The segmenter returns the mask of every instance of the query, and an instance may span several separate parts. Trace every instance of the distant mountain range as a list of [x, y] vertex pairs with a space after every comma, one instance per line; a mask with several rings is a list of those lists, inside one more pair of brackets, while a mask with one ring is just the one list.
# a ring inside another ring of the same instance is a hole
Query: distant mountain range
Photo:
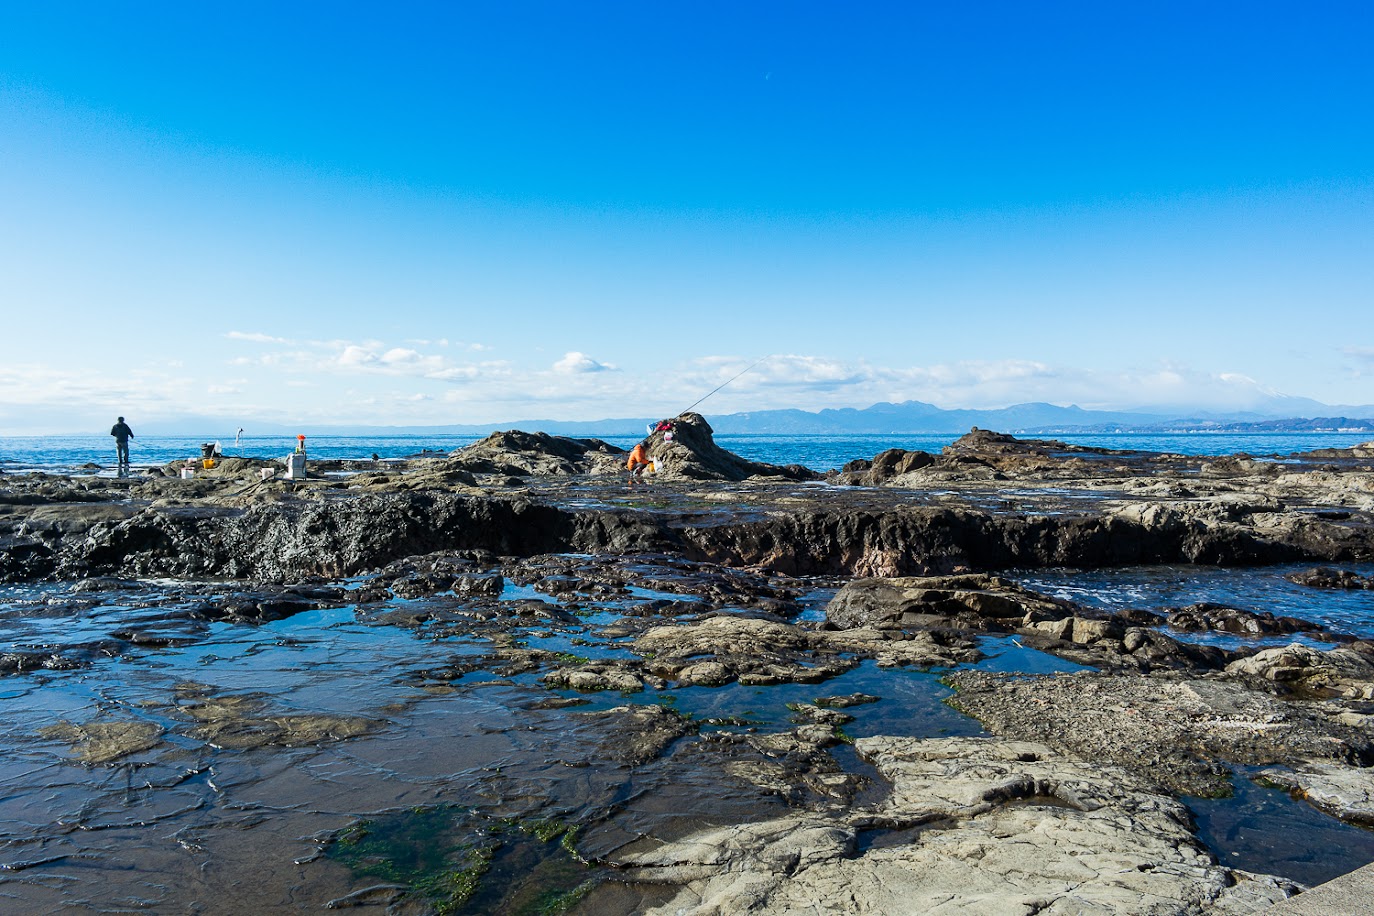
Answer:
[[[943, 409], [924, 402], [879, 403], [863, 409], [847, 408], [812, 411], [785, 409], [706, 416], [718, 434], [827, 435], [958, 434], [975, 427], [1016, 434], [1046, 435], [1076, 433], [1283, 432], [1338, 431], [1374, 433], [1374, 405], [1335, 407], [1306, 399], [1280, 398], [1258, 410], [1231, 412], [1100, 411], [1042, 403], [1026, 403], [998, 409]], [[485, 435], [497, 429], [521, 429], [575, 437], [640, 435], [655, 418], [643, 417], [587, 421], [527, 420], [493, 424], [457, 424], [437, 426], [370, 426], [261, 424], [245, 431], [247, 435], [444, 436]], [[224, 435], [224, 419], [187, 418], [173, 422], [145, 424], [139, 431], [145, 435]]]

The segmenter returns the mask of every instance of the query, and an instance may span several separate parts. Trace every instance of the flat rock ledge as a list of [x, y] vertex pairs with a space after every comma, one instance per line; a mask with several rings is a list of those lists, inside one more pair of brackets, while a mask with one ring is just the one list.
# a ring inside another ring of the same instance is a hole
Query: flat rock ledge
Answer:
[[1374, 771], [1368, 768], [1354, 768], [1332, 763], [1309, 762], [1295, 770], [1269, 769], [1262, 772], [1261, 779], [1271, 784], [1285, 788], [1314, 805], [1346, 821], [1374, 829]]
[[1160, 790], [1207, 797], [1226, 797], [1232, 790], [1230, 765], [1299, 767], [1311, 763], [1326, 763], [1362, 769], [1374, 755], [1374, 736], [1363, 726], [1348, 724], [1340, 706], [1289, 701], [1229, 679], [1127, 675], [1087, 672], [1046, 677], [1025, 677], [965, 671], [949, 677], [958, 693], [950, 704], [979, 720], [990, 732], [1010, 739], [1038, 741], [1081, 759], [1128, 770]]
[[726, 914], [991, 914], [1006, 916], [1048, 914], [1256, 914], [1302, 890], [1284, 879], [1225, 868], [1195, 839], [1186, 807], [1124, 770], [1084, 764], [1058, 755], [1042, 744], [991, 738], [927, 739], [876, 737], [856, 740], [856, 749], [892, 783], [892, 793], [879, 805], [836, 813], [798, 813], [762, 822], [707, 830], [615, 862], [630, 881], [680, 886], [670, 901], [647, 911], [651, 916], [720, 916]]

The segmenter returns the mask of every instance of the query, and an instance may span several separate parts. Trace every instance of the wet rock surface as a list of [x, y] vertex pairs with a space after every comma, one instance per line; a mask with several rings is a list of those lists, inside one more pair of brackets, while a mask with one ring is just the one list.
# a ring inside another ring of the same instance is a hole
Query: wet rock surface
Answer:
[[241, 909], [345, 904], [361, 912], [511, 912], [547, 892], [569, 913], [784, 911], [832, 904], [835, 912], [977, 911], [1009, 901], [1027, 912], [1252, 912], [1296, 889], [1285, 881], [1223, 866], [1200, 842], [1177, 795], [1221, 795], [1251, 772], [1349, 823], [1365, 823], [1374, 740], [1374, 653], [1367, 642], [1261, 605], [1192, 599], [1101, 607], [1031, 589], [1001, 570], [1142, 563], [1340, 563], [1292, 579], [1357, 601], [1373, 556], [1371, 458], [1350, 452], [1274, 462], [1095, 450], [976, 431], [937, 455], [890, 450], [819, 482], [799, 470], [758, 465], [717, 449], [705, 421], [685, 415], [650, 440], [661, 473], [627, 491], [621, 451], [596, 441], [504, 432], [459, 452], [397, 462], [321, 462], [304, 482], [263, 478], [271, 462], [228, 460], [190, 480], [6, 475], [0, 487], [0, 605], [10, 640], [0, 653], [8, 797], [0, 801], [7, 897], [38, 913], [106, 906], [179, 910], [187, 900], [230, 899]]
[[948, 627], [981, 631], [1018, 629], [1042, 621], [1057, 621], [1073, 617], [1076, 609], [1071, 603], [1050, 598], [994, 576], [962, 575], [963, 576], [866, 579], [852, 581], [843, 586], [826, 609], [827, 619], [841, 628], [868, 627], [890, 630]]
[[1374, 590], [1374, 577], [1362, 576], [1354, 572], [1326, 567], [1319, 567], [1288, 575], [1290, 581], [1315, 588]]
[[1218, 670], [1248, 652], [1182, 642], [1160, 631], [1161, 623], [1184, 630], [1222, 630], [1250, 635], [1299, 632], [1321, 633], [1322, 627], [1309, 622], [1211, 605], [1191, 609], [1193, 616], [1136, 611], [1111, 614], [1039, 593], [1002, 578], [978, 574], [954, 576], [857, 579], [845, 584], [826, 608], [827, 621], [847, 634], [865, 633], [865, 628], [908, 637], [953, 640], [956, 634], [1014, 633], [1031, 646], [1092, 667], [1134, 670]]
[[1367, 827], [1374, 827], [1374, 768], [1355, 768], [1330, 763], [1306, 762], [1294, 770], [1280, 769], [1266, 769], [1260, 776], [1265, 782], [1285, 788], [1314, 805], [1344, 820]]
[[1200, 603], [1181, 608], [1167, 610], [1167, 621], [1170, 628], [1181, 631], [1202, 631], [1225, 632], [1256, 636], [1301, 633], [1316, 633], [1322, 631], [1322, 627], [1311, 622], [1289, 617], [1276, 616], [1269, 612], [1255, 612], [1213, 603]]

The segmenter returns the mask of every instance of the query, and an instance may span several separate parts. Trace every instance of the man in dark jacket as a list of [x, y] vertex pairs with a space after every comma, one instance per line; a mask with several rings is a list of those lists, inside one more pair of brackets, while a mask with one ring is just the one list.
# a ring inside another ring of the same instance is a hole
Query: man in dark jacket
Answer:
[[124, 417], [120, 416], [109, 434], [116, 439], [119, 476], [124, 476], [128, 474], [129, 468], [129, 448], [128, 441], [133, 435], [131, 428], [124, 422]]

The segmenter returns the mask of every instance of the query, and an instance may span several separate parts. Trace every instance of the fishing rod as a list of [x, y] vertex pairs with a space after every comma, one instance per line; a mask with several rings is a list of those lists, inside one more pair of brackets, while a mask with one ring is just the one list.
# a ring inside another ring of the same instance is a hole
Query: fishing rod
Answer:
[[703, 396], [687, 408], [680, 412], [679, 416], [689, 412], [710, 397], [728, 385], [760, 364], [773, 357], [770, 355], [761, 358]]

